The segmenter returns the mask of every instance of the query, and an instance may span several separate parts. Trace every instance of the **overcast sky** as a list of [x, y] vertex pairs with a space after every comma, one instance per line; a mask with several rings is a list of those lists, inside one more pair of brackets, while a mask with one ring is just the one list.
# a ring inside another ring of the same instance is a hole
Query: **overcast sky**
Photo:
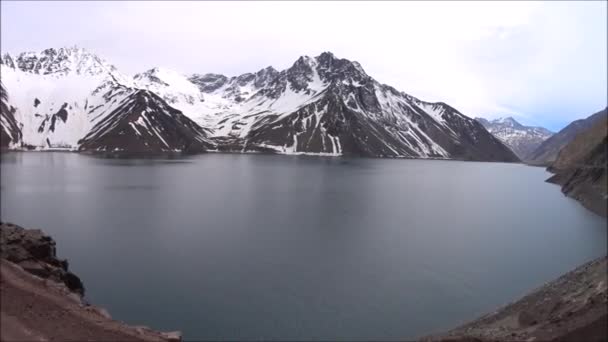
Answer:
[[41, 50], [46, 48], [76, 45], [90, 49], [126, 73], [132, 74], [157, 66], [169, 67], [185, 73], [222, 73], [229, 76], [256, 71], [270, 64], [280, 70], [288, 67], [301, 55], [315, 56], [329, 50], [339, 57], [358, 61], [371, 77], [424, 100], [447, 102], [469, 116], [495, 117], [512, 115], [524, 123], [542, 125], [557, 131], [574, 119], [585, 117], [605, 107], [607, 103], [607, 5], [606, 1], [540, 2], [497, 1], [461, 3], [425, 2], [174, 2], [63, 2], [1, 1], [1, 46], [2, 54]]

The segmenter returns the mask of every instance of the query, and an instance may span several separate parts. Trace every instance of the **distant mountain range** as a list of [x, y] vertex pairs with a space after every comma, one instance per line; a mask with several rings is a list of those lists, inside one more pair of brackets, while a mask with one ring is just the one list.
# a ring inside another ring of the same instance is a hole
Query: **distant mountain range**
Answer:
[[487, 130], [506, 144], [520, 159], [525, 160], [529, 159], [530, 155], [537, 149], [540, 144], [552, 136], [554, 133], [542, 127], [524, 126], [511, 117], [489, 120], [482, 118], [476, 118]]
[[1, 61], [3, 92], [1, 120], [2, 147], [13, 149], [62, 149], [92, 151], [120, 151], [143, 152], [178, 151], [199, 152], [212, 150], [241, 152], [256, 151], [292, 154], [308, 153], [312, 154], [454, 159], [494, 161], [518, 161], [517, 156], [476, 121], [462, 114], [448, 104], [426, 102], [376, 81], [366, 73], [359, 63], [338, 58], [328, 51], [316, 57], [301, 56], [290, 68], [280, 71], [271, 67], [233, 77], [216, 74], [198, 74], [184, 75], [168, 69], [156, 68], [129, 77], [108, 62], [84, 49], [72, 47], [2, 56]]

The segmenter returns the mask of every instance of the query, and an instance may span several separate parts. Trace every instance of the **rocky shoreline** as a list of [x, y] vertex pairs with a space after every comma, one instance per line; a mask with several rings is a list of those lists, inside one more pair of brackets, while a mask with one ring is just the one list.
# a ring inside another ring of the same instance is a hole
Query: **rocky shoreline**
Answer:
[[[83, 298], [85, 289], [81, 280], [68, 270], [68, 261], [56, 258], [56, 241], [39, 230], [26, 229], [9, 223], [0, 223], [1, 278], [0, 283], [2, 304], [0, 312], [0, 340], [64, 341], [68, 340], [81, 341], [182, 341], [180, 332], [161, 333], [144, 326], [132, 326], [113, 320], [106, 310], [86, 303]], [[423, 337], [420, 341], [475, 341], [479, 342], [502, 341], [606, 341], [608, 337], [608, 258], [604, 256], [581, 266], [531, 292], [522, 298], [495, 311], [447, 332]]]
[[583, 206], [599, 215], [606, 217], [608, 213], [608, 124], [607, 110], [604, 109], [585, 120], [584, 128], [580, 128], [578, 133], [560, 149], [554, 162], [546, 169], [555, 174], [546, 181], [561, 185], [563, 194], [579, 201]]
[[156, 341], [177, 342], [181, 341], [181, 332], [158, 332], [144, 326], [132, 326], [113, 320], [106, 310], [89, 304], [83, 298], [85, 289], [81, 280], [74, 274], [68, 270], [68, 261], [56, 258], [56, 241], [39, 230], [27, 229], [8, 223], [0, 223], [0, 247], [1, 255], [0, 264], [1, 268], [0, 279], [1, 298], [0, 317], [0, 340], [43, 341]]
[[500, 341], [575, 341], [598, 342], [608, 340], [608, 327], [606, 323], [608, 318], [608, 260], [605, 256], [582, 265], [571, 271], [531, 292], [522, 298], [480, 318], [445, 333], [423, 337], [421, 341], [481, 342]]
[[587, 209], [601, 216], [606, 217], [608, 216], [606, 183], [608, 179], [607, 167], [580, 167], [572, 169], [562, 170], [557, 170], [553, 168], [547, 169], [555, 174], [545, 181], [547, 182], [560, 185], [562, 191], [565, 195], [574, 199], [581, 203]]
[[64, 284], [69, 290], [83, 297], [85, 289], [81, 280], [74, 274], [68, 270], [68, 261], [56, 258], [56, 244], [54, 240], [39, 230], [27, 230], [10, 223], [0, 223], [0, 237], [1, 257], [19, 266], [28, 272], [43, 279], [47, 279]]

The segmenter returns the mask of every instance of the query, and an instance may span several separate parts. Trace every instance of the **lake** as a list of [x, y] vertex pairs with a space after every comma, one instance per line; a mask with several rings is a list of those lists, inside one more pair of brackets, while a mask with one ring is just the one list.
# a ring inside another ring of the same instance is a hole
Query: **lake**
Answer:
[[558, 186], [543, 182], [551, 175], [542, 168], [516, 164], [426, 160], [369, 159], [241, 154], [215, 154], [150, 158], [106, 158], [62, 152], [9, 152], [1, 156], [1, 220], [43, 230], [57, 240], [58, 254], [69, 260], [71, 269], [85, 282], [87, 300], [108, 310], [115, 319], [160, 330], [182, 330], [185, 340], [312, 340], [370, 340], [409, 339], [450, 328], [505, 304], [582, 263], [606, 254], [606, 220], [584, 209], [579, 203], [564, 196]]

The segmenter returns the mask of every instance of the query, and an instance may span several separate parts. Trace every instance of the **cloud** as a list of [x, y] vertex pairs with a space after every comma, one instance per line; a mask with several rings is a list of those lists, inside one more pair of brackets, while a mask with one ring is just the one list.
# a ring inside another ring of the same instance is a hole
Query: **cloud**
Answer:
[[301, 55], [315, 55], [330, 50], [340, 57], [359, 61], [370, 75], [383, 82], [423, 99], [448, 102], [468, 115], [495, 117], [510, 114], [536, 124], [544, 124], [554, 128], [606, 106], [606, 2], [248, 2], [72, 2], [58, 3], [2, 2], [2, 48], [13, 52], [55, 46], [79, 44], [97, 52], [127, 72], [134, 73], [159, 65], [173, 68], [185, 73], [215, 72], [233, 75], [254, 71], [270, 65], [280, 69], [288, 67]]

